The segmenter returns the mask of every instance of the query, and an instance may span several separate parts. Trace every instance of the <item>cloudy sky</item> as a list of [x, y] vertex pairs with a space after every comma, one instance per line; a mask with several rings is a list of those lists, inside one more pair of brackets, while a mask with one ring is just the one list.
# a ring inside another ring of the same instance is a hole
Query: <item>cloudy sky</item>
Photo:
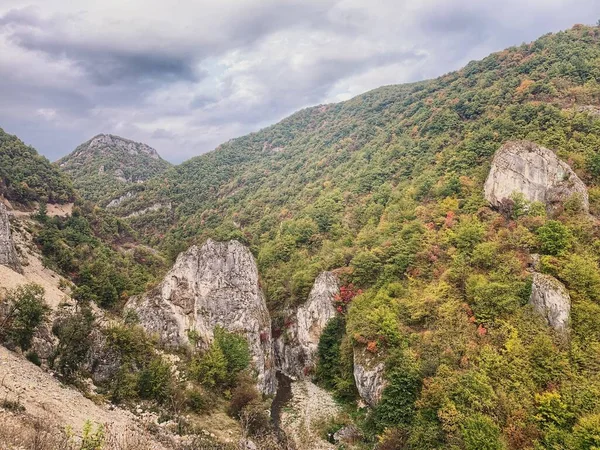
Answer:
[[594, 24], [600, 17], [600, 0], [343, 0], [0, 0], [0, 127], [22, 139], [53, 160], [71, 151], [80, 143], [99, 133], [113, 133], [154, 146], [164, 158], [176, 163], [214, 148], [221, 142], [264, 127], [305, 106], [344, 100], [380, 85], [408, 82], [438, 76], [497, 50], [531, 40], [543, 34], [567, 28], [576, 23]]

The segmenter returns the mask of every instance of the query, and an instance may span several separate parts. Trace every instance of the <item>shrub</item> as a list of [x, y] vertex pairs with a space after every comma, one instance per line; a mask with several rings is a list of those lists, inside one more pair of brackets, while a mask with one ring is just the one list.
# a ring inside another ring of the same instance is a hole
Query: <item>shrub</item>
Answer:
[[190, 371], [193, 378], [207, 387], [212, 388], [219, 386], [223, 386], [226, 382], [228, 378], [227, 369], [227, 360], [221, 348], [215, 340], [211, 345], [207, 351], [198, 359], [195, 359], [192, 363]]
[[57, 319], [53, 326], [53, 333], [59, 338], [59, 343], [56, 349], [51, 356], [50, 361], [51, 366], [66, 379], [71, 380], [76, 376], [80, 366], [87, 356], [91, 343], [91, 333], [94, 327], [95, 318], [89, 307], [83, 307], [75, 313], [68, 313]]
[[153, 359], [139, 374], [137, 386], [138, 394], [141, 398], [155, 400], [160, 403], [164, 402], [168, 397], [172, 389], [171, 366], [159, 356]]
[[50, 310], [44, 300], [44, 289], [36, 284], [32, 283], [17, 287], [15, 290], [10, 291], [6, 297], [4, 311], [0, 316], [0, 337], [10, 345], [17, 345], [23, 350], [27, 350], [30, 346], [34, 333], [45, 320]]
[[581, 418], [573, 429], [574, 448], [578, 450], [590, 450], [600, 448], [600, 414], [586, 416]]
[[238, 379], [235, 387], [232, 391], [230, 403], [228, 409], [228, 413], [233, 417], [239, 418], [243, 410], [249, 405], [259, 403], [261, 398], [260, 394], [256, 388], [256, 384], [252, 378], [246, 375], [241, 375]]
[[345, 329], [345, 323], [343, 317], [337, 316], [329, 320], [321, 335], [318, 346], [318, 360], [316, 370], [316, 380], [327, 388], [332, 389], [335, 387], [335, 381], [341, 375], [340, 366], [340, 346]]
[[541, 250], [544, 254], [553, 255], [559, 255], [564, 253], [570, 247], [572, 239], [572, 235], [569, 229], [560, 222], [551, 220], [537, 230], [537, 235], [539, 239]]
[[245, 337], [228, 331], [218, 325], [214, 332], [215, 343], [219, 346], [225, 358], [226, 362], [227, 379], [225, 384], [233, 385], [239, 373], [247, 368], [251, 361], [251, 357], [247, 341]]
[[500, 430], [490, 417], [477, 413], [466, 418], [461, 426], [461, 435], [466, 450], [502, 450], [506, 448], [500, 437]]
[[415, 401], [417, 400], [421, 386], [421, 378], [419, 368], [413, 357], [409, 354], [398, 351], [394, 354], [390, 356], [386, 362], [386, 378], [388, 383], [383, 391], [381, 399], [373, 413], [373, 417], [376, 430], [380, 431], [387, 427], [402, 425], [409, 425], [413, 421], [415, 414]]
[[581, 297], [590, 299], [597, 302], [600, 301], [600, 275], [597, 264], [591, 257], [574, 254], [568, 256], [565, 263], [559, 270], [559, 276], [565, 281], [569, 288]]

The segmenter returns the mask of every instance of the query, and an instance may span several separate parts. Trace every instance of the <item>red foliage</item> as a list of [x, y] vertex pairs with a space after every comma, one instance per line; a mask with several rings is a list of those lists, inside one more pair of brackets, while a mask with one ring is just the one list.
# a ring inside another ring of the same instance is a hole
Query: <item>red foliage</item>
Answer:
[[479, 336], [483, 336], [487, 334], [487, 330], [484, 326], [480, 324], [478, 327], [477, 331], [479, 335]]
[[335, 295], [333, 301], [337, 311], [343, 315], [346, 313], [348, 306], [352, 299], [363, 292], [359, 289], [355, 289], [353, 285], [349, 283], [349, 285], [341, 287], [339, 293]]
[[377, 352], [377, 341], [369, 341], [366, 348], [367, 350], [368, 351], [374, 354], [378, 353]]
[[455, 213], [452, 211], [448, 211], [445, 220], [445, 226], [448, 228], [452, 228], [452, 227], [454, 224]]

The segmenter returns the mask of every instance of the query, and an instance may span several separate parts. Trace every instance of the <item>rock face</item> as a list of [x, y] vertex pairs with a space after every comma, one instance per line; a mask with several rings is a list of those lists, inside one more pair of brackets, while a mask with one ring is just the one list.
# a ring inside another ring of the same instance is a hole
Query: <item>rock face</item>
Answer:
[[379, 401], [386, 384], [384, 377], [384, 372], [385, 366], [383, 361], [378, 361], [375, 355], [370, 354], [364, 347], [359, 347], [354, 349], [354, 377], [356, 386], [360, 396], [369, 406], [374, 407]]
[[544, 203], [550, 211], [554, 210], [557, 206], [575, 194], [580, 196], [583, 210], [587, 212], [589, 208], [588, 193], [585, 185], [567, 164], [562, 161], [550, 150], [528, 141], [515, 141], [506, 143], [496, 153], [493, 159], [491, 169], [484, 186], [485, 198], [495, 207], [500, 206], [503, 200], [510, 198], [513, 193], [521, 193], [530, 203], [535, 201]]
[[23, 273], [21, 265], [17, 254], [11, 234], [8, 214], [5, 205], [0, 202], [0, 265], [4, 265], [9, 267], [19, 273]]
[[339, 291], [338, 279], [332, 272], [323, 272], [317, 277], [307, 300], [304, 304], [299, 306], [287, 319], [285, 329], [282, 334], [275, 342], [275, 348], [277, 364], [277, 368], [291, 378], [302, 378], [313, 370], [316, 363], [318, 345], [321, 334], [330, 319], [334, 317], [336, 312], [333, 302], [334, 297]]
[[237, 241], [219, 242], [209, 240], [201, 247], [194, 246], [179, 255], [175, 264], [158, 287], [143, 296], [131, 299], [125, 307], [137, 313], [141, 325], [149, 332], [158, 334], [166, 346], [190, 345], [189, 332], [194, 331], [198, 337], [198, 345], [205, 348], [212, 342], [215, 326], [221, 326], [229, 331], [243, 334], [247, 338], [262, 393], [272, 394], [275, 390], [274, 362], [271, 333], [271, 322], [263, 294], [259, 286], [258, 272], [255, 261], [249, 250]]
[[539, 273], [534, 273], [530, 301], [533, 306], [535, 311], [545, 318], [549, 326], [558, 331], [562, 331], [566, 330], [569, 324], [571, 304], [570, 297], [564, 285], [551, 276]]

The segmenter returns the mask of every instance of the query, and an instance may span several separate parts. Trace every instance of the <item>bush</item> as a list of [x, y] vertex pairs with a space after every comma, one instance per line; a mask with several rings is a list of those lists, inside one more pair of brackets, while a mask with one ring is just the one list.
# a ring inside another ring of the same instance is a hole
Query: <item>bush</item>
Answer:
[[585, 298], [598, 302], [600, 301], [600, 275], [597, 264], [591, 257], [572, 254], [567, 258], [565, 263], [559, 270], [559, 276], [566, 282], [567, 286], [579, 296]]
[[247, 368], [251, 361], [251, 356], [246, 338], [238, 334], [232, 333], [217, 325], [214, 332], [215, 342], [220, 348], [225, 358], [226, 362], [227, 377], [226, 384], [233, 385], [239, 373]]
[[198, 389], [189, 389], [186, 394], [187, 399], [186, 400], [187, 407], [192, 411], [198, 414], [201, 414], [209, 412], [211, 408], [211, 401], [204, 392]]
[[0, 338], [9, 345], [14, 345], [18, 346], [23, 350], [27, 350], [30, 346], [35, 332], [38, 328], [46, 319], [50, 310], [45, 303], [44, 296], [45, 291], [41, 286], [33, 283], [18, 287], [7, 294], [5, 301], [4, 310], [0, 315]]
[[153, 359], [139, 374], [137, 387], [139, 398], [156, 400], [157, 402], [162, 403], [168, 398], [172, 388], [171, 368], [169, 364], [164, 361], [159, 355]]
[[582, 417], [573, 429], [574, 448], [578, 450], [591, 450], [600, 448], [600, 414], [596, 414]]
[[564, 253], [571, 245], [572, 235], [569, 229], [560, 222], [551, 220], [537, 230], [537, 235], [540, 241], [541, 252], [548, 255], [559, 255]]
[[232, 417], [239, 418], [244, 408], [251, 404], [255, 404], [260, 402], [261, 396], [256, 387], [256, 384], [252, 378], [246, 375], [241, 375], [238, 379], [235, 387], [232, 391], [228, 412]]
[[228, 378], [227, 369], [227, 360], [221, 348], [217, 342], [213, 342], [207, 351], [200, 358], [193, 361], [190, 370], [192, 377], [202, 384], [209, 388], [212, 388], [224, 385]]
[[91, 345], [91, 333], [94, 327], [95, 318], [89, 307], [82, 307], [79, 311], [72, 313], [68, 313], [57, 319], [53, 326], [53, 333], [59, 338], [59, 343], [50, 359], [51, 367], [68, 380], [73, 380], [77, 374], [80, 367], [87, 355]]
[[500, 430], [496, 424], [488, 417], [478, 413], [466, 418], [461, 426], [461, 434], [464, 444], [466, 450], [502, 450], [506, 448], [500, 437]]
[[337, 316], [329, 320], [321, 335], [318, 346], [318, 360], [316, 370], [316, 381], [329, 389], [334, 389], [336, 380], [341, 374], [340, 363], [340, 346], [345, 330], [345, 324], [344, 320], [341, 316]]
[[383, 391], [381, 399], [373, 412], [373, 418], [375, 425], [375, 429], [380, 432], [386, 427], [391, 427], [401, 425], [410, 425], [414, 419], [415, 413], [415, 403], [418, 397], [421, 386], [421, 378], [419, 368], [413, 357], [409, 354], [404, 354], [401, 352], [397, 352], [390, 356], [386, 362], [386, 378], [388, 383]]

